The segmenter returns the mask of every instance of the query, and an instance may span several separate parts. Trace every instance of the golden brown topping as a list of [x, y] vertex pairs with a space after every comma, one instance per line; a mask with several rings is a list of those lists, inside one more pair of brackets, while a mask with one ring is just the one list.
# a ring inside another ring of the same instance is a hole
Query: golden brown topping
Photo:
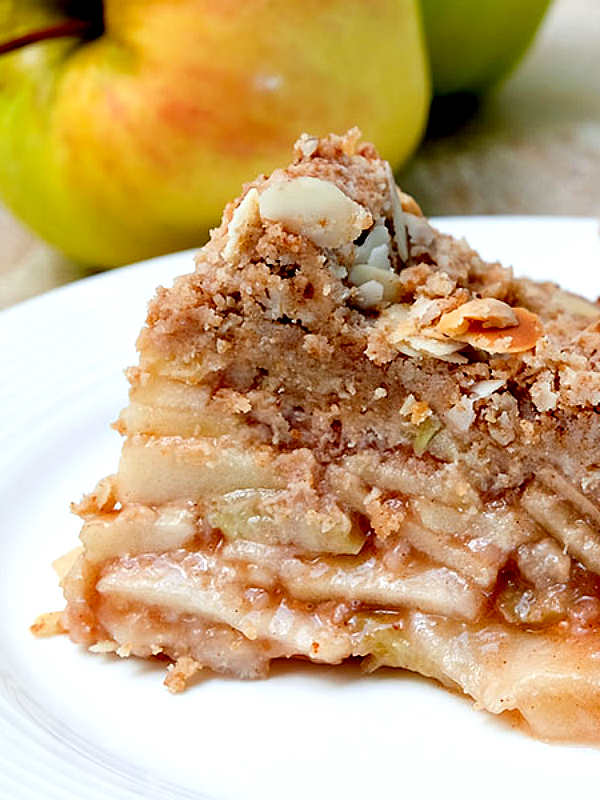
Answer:
[[514, 310], [518, 320], [517, 326], [507, 329], [497, 329], [477, 330], [478, 323], [474, 323], [468, 333], [461, 336], [462, 340], [475, 347], [494, 353], [518, 353], [527, 351], [535, 347], [543, 332], [542, 324], [536, 314], [517, 306]]
[[261, 217], [266, 220], [281, 223], [286, 230], [305, 236], [320, 247], [335, 248], [348, 244], [355, 240], [364, 229], [372, 226], [373, 220], [369, 211], [346, 195], [332, 182], [309, 176], [296, 177], [298, 178], [279, 180], [270, 184], [259, 196], [259, 208]]
[[537, 315], [521, 307], [512, 308], [505, 303], [492, 298], [485, 298], [467, 302], [455, 310], [444, 315], [436, 327], [437, 332], [491, 353], [519, 353], [533, 348], [544, 331]]
[[515, 312], [508, 304], [493, 298], [480, 298], [465, 303], [455, 310], [444, 315], [437, 326], [440, 332], [451, 337], [457, 337], [464, 333], [468, 332], [473, 321], [479, 321], [483, 329], [496, 328], [501, 329], [516, 326], [518, 322]]

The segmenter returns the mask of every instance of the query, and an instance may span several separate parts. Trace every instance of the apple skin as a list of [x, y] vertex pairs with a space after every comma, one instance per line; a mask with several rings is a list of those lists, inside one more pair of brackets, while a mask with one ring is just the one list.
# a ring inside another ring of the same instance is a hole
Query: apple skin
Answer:
[[[401, 164], [417, 145], [423, 131], [430, 100], [430, 82], [417, 0], [109, 0], [104, 3], [105, 32], [96, 40], [54, 39], [0, 56], [0, 195], [7, 206], [39, 235], [76, 260], [93, 265], [114, 266], [203, 243], [209, 228], [217, 223], [224, 204], [239, 193], [243, 182], [290, 161], [292, 143], [303, 130], [317, 135], [358, 125], [395, 167]], [[30, 0], [0, 1], [0, 42], [60, 19], [55, 3]]]
[[427, 42], [433, 78], [434, 92], [439, 95], [461, 92], [481, 93], [509, 73], [526, 51], [549, 5], [551, 0], [421, 0]]

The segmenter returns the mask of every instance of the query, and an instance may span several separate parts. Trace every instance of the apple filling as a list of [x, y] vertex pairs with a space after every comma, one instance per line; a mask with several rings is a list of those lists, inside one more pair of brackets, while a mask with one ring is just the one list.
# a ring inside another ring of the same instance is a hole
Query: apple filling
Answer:
[[[572, 491], [553, 496], [541, 479], [491, 507], [444, 464], [436, 475], [412, 458], [391, 460], [384, 454], [345, 458], [320, 469], [309, 456], [279, 453], [265, 444], [240, 452], [227, 434], [218, 439], [139, 438], [135, 433], [119, 477], [79, 506], [86, 519], [81, 535], [84, 551], [63, 581], [69, 601], [64, 619], [71, 636], [96, 650], [143, 657], [162, 656], [246, 678], [265, 676], [272, 658], [295, 657], [335, 664], [353, 656], [364, 657], [365, 670], [385, 665], [415, 670], [469, 693], [483, 707], [495, 712], [517, 708], [537, 735], [555, 737], [573, 730], [582, 700], [600, 690], [600, 674], [595, 663], [600, 617], [600, 578], [593, 569], [595, 548], [589, 538], [591, 527], [573, 501]], [[575, 691], [564, 675], [577, 667], [578, 705], [568, 710], [565, 698]], [[161, 504], [145, 506], [137, 484], [156, 497], [162, 485]], [[582, 717], [580, 735], [589, 736], [590, 719]], [[128, 498], [122, 509], [117, 496]]]

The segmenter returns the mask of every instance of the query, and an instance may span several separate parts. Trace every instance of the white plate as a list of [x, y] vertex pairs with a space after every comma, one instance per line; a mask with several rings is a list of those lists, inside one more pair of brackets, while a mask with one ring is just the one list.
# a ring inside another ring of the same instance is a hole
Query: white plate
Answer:
[[[153, 798], [201, 798], [257, 799], [435, 797], [461, 792], [462, 798], [539, 795], [559, 798], [587, 784], [594, 794], [600, 774], [600, 750], [550, 745], [528, 739], [507, 722], [473, 710], [470, 702], [409, 674], [387, 670], [365, 678], [357, 669], [278, 665], [267, 682], [242, 682], [207, 676], [182, 696], [171, 696], [162, 686], [163, 668], [145, 662], [90, 655], [63, 637], [36, 641], [27, 628], [39, 612], [61, 608], [62, 602], [50, 561], [75, 545], [80, 523], [68, 513], [68, 503], [116, 468], [121, 441], [107, 426], [127, 400], [122, 368], [135, 362], [134, 341], [154, 287], [191, 268], [191, 254], [181, 253], [85, 280], [0, 313], [0, 411], [0, 531], [0, 798], [59, 800]], [[597, 221], [555, 218], [456, 218], [437, 221], [444, 230], [467, 237], [487, 258], [513, 263], [518, 273], [553, 279], [594, 298], [600, 290], [600, 244]]]

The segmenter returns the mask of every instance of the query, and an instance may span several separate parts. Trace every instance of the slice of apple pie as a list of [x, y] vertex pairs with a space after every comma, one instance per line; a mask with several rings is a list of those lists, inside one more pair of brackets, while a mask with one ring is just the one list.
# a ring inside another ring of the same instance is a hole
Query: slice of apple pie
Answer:
[[62, 578], [67, 605], [61, 623], [72, 638], [94, 651], [170, 659], [168, 686], [178, 691], [201, 666], [249, 679], [266, 675], [271, 659], [296, 657], [334, 665], [358, 656], [367, 672], [385, 665], [416, 671], [464, 692], [489, 712], [518, 711], [536, 736], [598, 741], [600, 720], [600, 306], [551, 285], [513, 277], [509, 269], [485, 262], [465, 244], [433, 229], [413, 199], [397, 190], [389, 165], [352, 130], [344, 137], [299, 138], [292, 165], [246, 186], [197, 257], [195, 271], [156, 293], [138, 341], [140, 363], [129, 371], [130, 401], [116, 425], [125, 438], [118, 474], [105, 479], [74, 508], [83, 517], [82, 548]]

